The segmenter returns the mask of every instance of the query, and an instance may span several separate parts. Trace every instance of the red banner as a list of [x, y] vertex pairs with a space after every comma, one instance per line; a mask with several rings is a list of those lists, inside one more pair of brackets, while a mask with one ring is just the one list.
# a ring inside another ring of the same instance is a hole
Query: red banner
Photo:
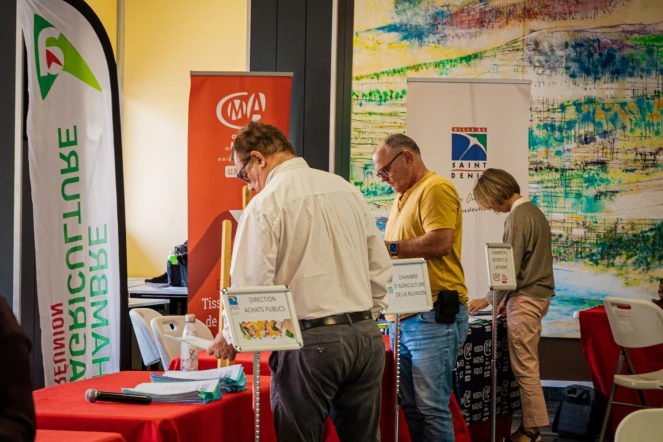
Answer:
[[228, 219], [233, 222], [233, 235], [237, 224], [229, 210], [242, 210], [242, 189], [245, 183], [236, 178], [237, 171], [230, 159], [231, 147], [238, 130], [250, 121], [262, 121], [276, 126], [288, 135], [292, 82], [290, 74], [260, 73], [196, 73], [191, 75], [191, 86], [189, 106], [188, 159], [188, 311], [206, 324], [215, 335], [218, 330], [220, 281], [221, 225], [223, 220]]

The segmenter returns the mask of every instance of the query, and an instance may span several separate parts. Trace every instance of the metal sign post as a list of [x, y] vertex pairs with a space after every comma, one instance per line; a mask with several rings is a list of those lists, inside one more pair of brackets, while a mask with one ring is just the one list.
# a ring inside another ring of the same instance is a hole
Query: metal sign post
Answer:
[[255, 442], [260, 442], [260, 352], [254, 352], [253, 369], [253, 393], [255, 416], [255, 422], [254, 437]]
[[496, 304], [498, 290], [515, 290], [517, 286], [515, 271], [513, 263], [513, 252], [511, 244], [495, 243], [486, 243], [486, 254], [489, 284], [492, 294], [492, 305], [491, 356], [491, 442], [496, 442], [497, 381], [496, 355], [497, 339], [497, 324], [498, 306]]
[[238, 352], [253, 352], [253, 399], [255, 414], [255, 426], [254, 430], [255, 442], [260, 442], [260, 351], [279, 351], [300, 349], [303, 345], [303, 340], [295, 310], [290, 289], [286, 286], [264, 286], [262, 287], [232, 288], [224, 288], [221, 293], [221, 297], [228, 319], [233, 345]]
[[399, 434], [400, 401], [399, 393], [400, 383], [400, 329], [401, 315], [396, 313], [394, 332], [394, 346], [393, 353], [394, 351], [395, 381], [395, 425], [394, 440], [398, 442]]
[[392, 261], [393, 267], [393, 273], [392, 285], [386, 296], [390, 307], [383, 313], [395, 315], [394, 334], [394, 346], [393, 350], [395, 363], [395, 421], [394, 426], [395, 430], [394, 441], [398, 441], [400, 409], [400, 336], [401, 314], [408, 313], [420, 313], [432, 310], [433, 305], [426, 261], [420, 257], [411, 259], [400, 259]]

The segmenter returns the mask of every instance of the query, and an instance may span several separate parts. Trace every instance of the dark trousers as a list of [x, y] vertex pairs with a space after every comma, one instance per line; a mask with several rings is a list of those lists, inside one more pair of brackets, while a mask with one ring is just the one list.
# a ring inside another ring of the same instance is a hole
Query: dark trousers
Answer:
[[303, 331], [304, 346], [300, 350], [273, 352], [268, 361], [272, 372], [271, 391], [271, 403], [277, 437], [280, 442], [315, 442], [321, 440], [327, 415], [331, 417], [341, 442], [372, 442], [380, 440], [379, 428], [382, 378], [385, 359], [385, 345], [381, 334], [374, 320], [366, 320], [350, 325], [337, 325], [317, 327]]

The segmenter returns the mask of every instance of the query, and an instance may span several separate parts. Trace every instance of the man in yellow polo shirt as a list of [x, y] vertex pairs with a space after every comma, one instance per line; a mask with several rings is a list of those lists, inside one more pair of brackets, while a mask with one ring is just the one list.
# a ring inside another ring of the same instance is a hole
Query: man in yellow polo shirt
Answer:
[[[451, 415], [448, 407], [452, 390], [452, 377], [458, 349], [464, 344], [468, 330], [467, 291], [461, 260], [462, 230], [462, 208], [457, 191], [451, 182], [427, 169], [422, 159], [420, 150], [414, 140], [402, 134], [395, 134], [387, 137], [377, 146], [373, 154], [373, 160], [378, 176], [399, 194], [394, 201], [385, 230], [385, 245], [393, 258], [426, 258], [435, 309], [430, 312], [402, 317], [400, 333], [401, 371], [401, 389], [402, 405], [413, 442], [446, 442], [455, 440]], [[394, 329], [392, 321], [392, 345]]]

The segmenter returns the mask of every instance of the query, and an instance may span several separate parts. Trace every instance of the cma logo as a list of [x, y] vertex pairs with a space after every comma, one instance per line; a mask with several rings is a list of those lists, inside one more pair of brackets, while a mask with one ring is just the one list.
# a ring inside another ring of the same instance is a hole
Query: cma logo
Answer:
[[467, 360], [471, 359], [472, 355], [472, 344], [470, 343], [466, 343], [464, 347], [464, 358]]
[[461, 405], [465, 408], [469, 407], [471, 403], [471, 394], [470, 390], [466, 390], [463, 395], [462, 399], [461, 400]]
[[260, 120], [266, 108], [266, 99], [264, 93], [258, 93], [238, 92], [227, 96], [220, 100], [216, 108], [216, 114], [220, 122], [226, 126], [233, 129], [239, 129], [247, 124], [251, 121], [256, 121]]

